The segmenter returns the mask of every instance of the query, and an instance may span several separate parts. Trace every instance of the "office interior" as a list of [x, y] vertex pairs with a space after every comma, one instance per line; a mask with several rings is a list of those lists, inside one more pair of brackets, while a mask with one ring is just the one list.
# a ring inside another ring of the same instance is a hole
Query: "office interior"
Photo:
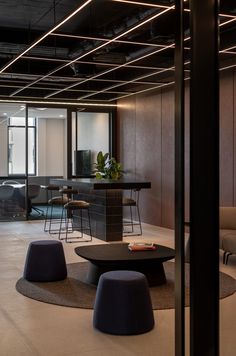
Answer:
[[[140, 210], [144, 233], [140, 241], [150, 240], [174, 248], [175, 212], [175, 75], [174, 64], [175, 46], [174, 1], [136, 1], [110, 0], [72, 1], [45, 1], [11, 2], [0, 4], [1, 27], [6, 30], [0, 52], [0, 184], [11, 179], [25, 185], [40, 184], [40, 192], [31, 202], [37, 207], [46, 205], [48, 197], [44, 188], [49, 184], [51, 178], [94, 177], [93, 164], [99, 151], [108, 152], [120, 161], [125, 175], [152, 182], [151, 189], [142, 190], [140, 196]], [[2, 243], [0, 249], [3, 260], [5, 291], [1, 292], [1, 313], [2, 317], [3, 355], [55, 355], [119, 355], [156, 355], [171, 356], [175, 354], [175, 318], [174, 309], [154, 311], [156, 324], [154, 330], [144, 335], [128, 337], [117, 337], [96, 332], [91, 325], [92, 310], [88, 310], [59, 307], [34, 301], [17, 294], [14, 288], [15, 282], [21, 275], [29, 241], [49, 238], [43, 231], [43, 216], [28, 212], [27, 199], [21, 205], [17, 199], [11, 204], [1, 201], [0, 220]], [[236, 193], [235, 164], [235, 33], [236, 9], [234, 1], [220, 1], [219, 6], [219, 144], [219, 180], [220, 206], [235, 206]], [[184, 17], [185, 151], [185, 222], [190, 220], [189, 204], [190, 196], [190, 74], [191, 68], [190, 15], [191, 1], [183, 1]], [[235, 309], [236, 298], [235, 294], [220, 301], [219, 346], [221, 356], [233, 356], [235, 347], [236, 314]], [[227, 266], [222, 263], [222, 251], [219, 250], [220, 270], [236, 278], [236, 257], [232, 255]], [[185, 342], [186, 346], [185, 354], [190, 356], [190, 310], [186, 308]], [[91, 170], [79, 171], [78, 152], [89, 156]], [[71, 245], [64, 248], [68, 262], [78, 262]], [[185, 243], [189, 236], [189, 230], [185, 229]], [[105, 243], [95, 239], [93, 243]], [[133, 241], [136, 237], [125, 240]]]

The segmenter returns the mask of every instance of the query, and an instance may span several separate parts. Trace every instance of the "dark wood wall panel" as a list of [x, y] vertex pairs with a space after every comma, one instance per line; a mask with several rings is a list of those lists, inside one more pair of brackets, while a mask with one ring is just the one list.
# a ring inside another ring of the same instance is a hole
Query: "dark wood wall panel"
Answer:
[[[118, 120], [120, 127], [120, 143], [121, 161], [124, 165], [124, 168], [140, 177], [150, 179], [152, 183], [152, 189], [148, 190], [143, 190], [141, 196], [141, 203], [142, 219], [144, 222], [170, 228], [174, 228], [174, 92], [172, 88], [155, 93], [134, 97], [119, 101], [118, 114]], [[220, 88], [220, 204], [229, 206], [236, 205], [236, 128], [236, 100], [235, 96], [236, 90], [236, 78], [233, 72], [221, 73]], [[185, 93], [185, 185], [186, 221], [189, 217], [189, 86], [187, 82]]]
[[162, 208], [160, 210], [162, 193], [161, 194], [162, 185], [160, 182], [161, 175], [160, 173], [162, 168], [161, 161], [162, 138], [161, 125], [161, 95], [151, 96], [145, 97], [137, 97], [136, 104], [136, 175], [152, 182], [152, 189], [142, 190], [140, 197], [140, 203], [141, 213], [143, 221], [150, 223], [154, 220], [157, 224], [161, 224], [161, 216]]
[[234, 159], [233, 162], [234, 166], [233, 175], [234, 179], [233, 180], [233, 197], [234, 195], [233, 205], [236, 206], [236, 143], [235, 145], [236, 141], [236, 100], [235, 96], [236, 90], [236, 73], [235, 71], [232, 75], [233, 79], [233, 83], [234, 99], [233, 109], [234, 121], [233, 120], [234, 126], [234, 133], [233, 150], [233, 155]]
[[162, 215], [162, 221], [161, 225], [165, 227], [174, 226], [174, 161], [174, 136], [175, 132], [174, 127], [174, 91], [163, 91], [162, 96], [162, 201], [161, 205]]
[[136, 119], [135, 115], [136, 111], [136, 99], [137, 98], [133, 97], [128, 99], [124, 99], [119, 103], [118, 108], [118, 113], [117, 118], [118, 116], [119, 138], [118, 140], [119, 144], [119, 157], [124, 169], [126, 174], [136, 174]]
[[190, 221], [189, 214], [189, 190], [190, 170], [190, 139], [189, 141], [190, 135], [190, 99], [189, 86], [190, 85], [186, 84], [185, 93], [185, 221], [189, 222]]
[[233, 86], [233, 76], [227, 73], [221, 76], [220, 87], [220, 204], [223, 206], [229, 206], [233, 205], [234, 197], [233, 181], [234, 161], [234, 156], [233, 152], [234, 146], [234, 124], [233, 120], [234, 116], [233, 114], [234, 106], [233, 93], [234, 95]]

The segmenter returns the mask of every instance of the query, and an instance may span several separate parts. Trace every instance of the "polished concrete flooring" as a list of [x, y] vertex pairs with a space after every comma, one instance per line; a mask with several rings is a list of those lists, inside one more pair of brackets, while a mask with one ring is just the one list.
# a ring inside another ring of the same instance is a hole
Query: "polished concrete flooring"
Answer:
[[[18, 278], [21, 277], [26, 253], [29, 242], [34, 240], [51, 238], [47, 233], [43, 232], [43, 223], [39, 221], [23, 222], [0, 223], [0, 356], [115, 356], [129, 356], [133, 355], [152, 356], [174, 356], [174, 310], [163, 310], [155, 311], [155, 327], [151, 332], [136, 336], [117, 336], [105, 334], [93, 329], [92, 322], [93, 311], [89, 310], [56, 306], [36, 301], [23, 296], [15, 290], [15, 284]], [[235, 356], [236, 344], [236, 293], [220, 301], [220, 356]], [[174, 247], [174, 238], [173, 231], [144, 224], [144, 232], [142, 237], [131, 238], [126, 237], [125, 241], [142, 240], [156, 242], [170, 247]], [[74, 248], [80, 244], [64, 244], [66, 258], [67, 262], [76, 262], [80, 259], [74, 252]], [[220, 269], [236, 278], [236, 257], [232, 257], [227, 266], [222, 266], [222, 256], [220, 256], [221, 262]], [[186, 336], [186, 355], [189, 355], [189, 334], [187, 329]], [[186, 308], [186, 324], [188, 330], [189, 321], [189, 308]], [[99, 240], [94, 239], [93, 243], [105, 243]]]

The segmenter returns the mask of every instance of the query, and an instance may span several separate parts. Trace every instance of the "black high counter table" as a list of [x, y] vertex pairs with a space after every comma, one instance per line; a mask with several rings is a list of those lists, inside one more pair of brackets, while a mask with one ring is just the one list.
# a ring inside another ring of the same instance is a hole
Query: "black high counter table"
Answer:
[[110, 180], [104, 179], [98, 180], [95, 178], [75, 178], [73, 179], [51, 179], [49, 183], [64, 186], [76, 187], [79, 191], [78, 199], [86, 200], [91, 203], [90, 213], [91, 211], [91, 221], [92, 235], [104, 241], [121, 241], [123, 228], [122, 222], [123, 218], [122, 205], [122, 200], [123, 190], [136, 189], [144, 189], [151, 188], [151, 182], [124, 178], [117, 180]]

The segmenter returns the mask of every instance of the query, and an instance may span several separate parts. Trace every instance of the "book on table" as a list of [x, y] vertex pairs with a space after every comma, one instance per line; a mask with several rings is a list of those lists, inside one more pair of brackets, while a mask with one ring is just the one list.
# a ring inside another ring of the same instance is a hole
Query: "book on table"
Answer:
[[153, 243], [141, 242], [133, 242], [128, 244], [128, 249], [131, 251], [140, 251], [155, 250], [157, 249], [157, 245]]

